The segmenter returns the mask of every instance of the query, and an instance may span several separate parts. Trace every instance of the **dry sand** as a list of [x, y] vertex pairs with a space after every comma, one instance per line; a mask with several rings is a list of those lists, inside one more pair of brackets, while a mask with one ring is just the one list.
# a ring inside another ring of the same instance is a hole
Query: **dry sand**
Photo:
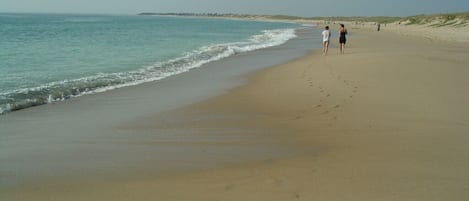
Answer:
[[403, 35], [416, 36], [424, 37], [430, 40], [438, 40], [443, 41], [458, 42], [469, 43], [469, 25], [461, 27], [448, 26], [440, 27], [433, 27], [426, 25], [404, 25], [396, 23], [392, 23], [383, 28], [386, 30], [396, 32]]
[[[2, 200], [235, 200], [442, 200], [465, 200], [469, 199], [469, 74], [468, 44], [443, 43], [389, 33], [370, 33], [352, 29], [345, 55], [339, 55], [334, 42], [327, 58], [316, 52], [286, 64], [271, 68], [253, 75], [248, 85], [236, 89], [226, 95], [174, 111], [173, 115], [183, 115], [197, 119], [201, 116], [243, 116], [242, 121], [219, 118], [206, 118], [202, 121], [184, 121], [170, 126], [179, 126], [199, 128], [238, 128], [263, 130], [264, 136], [269, 131], [288, 130], [285, 135], [271, 135], [272, 140], [297, 146], [300, 151], [288, 157], [193, 172], [179, 173], [156, 178], [151, 177], [122, 182], [98, 182], [79, 184], [64, 184], [4, 194]], [[147, 126], [160, 127], [157, 116], [150, 122], [143, 122]]]
[[[391, 32], [396, 33], [403, 36], [408, 36], [424, 38], [431, 41], [447, 42], [458, 43], [469, 43], [469, 24], [464, 24], [455, 26], [451, 25], [443, 26], [434, 26], [440, 22], [435, 20], [433, 23], [421, 24], [406, 24], [406, 22], [396, 22], [385, 24], [380, 24], [381, 32]], [[377, 31], [377, 23], [373, 22], [355, 22], [345, 21], [343, 22], [335, 22], [335, 25], [332, 25], [333, 28], [340, 23], [344, 23], [347, 27], [351, 27], [354, 29], [372, 31]], [[313, 21], [314, 24], [325, 25], [323, 21]], [[304, 20], [303, 23], [307, 23]]]

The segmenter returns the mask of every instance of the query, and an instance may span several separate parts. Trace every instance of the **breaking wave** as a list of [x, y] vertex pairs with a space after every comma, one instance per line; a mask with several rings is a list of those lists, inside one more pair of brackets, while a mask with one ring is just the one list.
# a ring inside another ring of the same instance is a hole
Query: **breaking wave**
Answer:
[[209, 45], [184, 54], [180, 57], [163, 62], [157, 62], [152, 65], [143, 67], [138, 70], [114, 73], [101, 73], [91, 76], [76, 79], [51, 82], [37, 87], [17, 89], [0, 93], [0, 114], [2, 114], [34, 106], [56, 102], [88, 94], [98, 93], [120, 88], [158, 80], [174, 75], [182, 73], [201, 66], [207, 63], [225, 58], [240, 53], [247, 52], [280, 45], [295, 37], [295, 29], [279, 29], [275, 30], [265, 30], [261, 34], [252, 36], [249, 40], [242, 42]]

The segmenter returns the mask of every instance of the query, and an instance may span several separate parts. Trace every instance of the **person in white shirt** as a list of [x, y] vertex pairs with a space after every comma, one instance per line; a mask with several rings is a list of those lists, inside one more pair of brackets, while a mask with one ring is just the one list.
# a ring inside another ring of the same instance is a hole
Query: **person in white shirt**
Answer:
[[322, 32], [323, 40], [323, 55], [326, 56], [327, 56], [327, 54], [330, 42], [331, 34], [330, 29], [329, 31], [329, 26], [326, 26], [324, 31]]

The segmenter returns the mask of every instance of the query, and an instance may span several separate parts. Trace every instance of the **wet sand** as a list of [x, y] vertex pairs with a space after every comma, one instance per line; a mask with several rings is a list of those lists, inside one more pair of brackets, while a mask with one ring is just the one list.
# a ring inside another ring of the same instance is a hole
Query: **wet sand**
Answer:
[[[137, 177], [123, 181], [97, 180], [92, 182], [58, 183], [17, 191], [2, 192], [3, 200], [464, 200], [469, 198], [469, 105], [469, 71], [468, 44], [431, 41], [417, 37], [402, 36], [392, 33], [378, 33], [352, 29], [345, 55], [339, 55], [335, 40], [327, 58], [317, 51], [283, 65], [273, 67], [250, 76], [248, 84], [237, 88], [224, 95], [185, 107], [158, 114], [150, 114], [144, 118], [125, 122], [122, 126], [126, 128], [151, 130], [166, 129], [184, 129], [203, 132], [212, 131], [215, 136], [227, 136], [227, 132], [237, 130], [237, 138], [230, 141], [238, 147], [242, 144], [265, 145], [287, 150], [284, 157], [267, 157], [260, 161], [250, 161], [193, 171], [179, 172], [156, 177], [151, 169]], [[256, 140], [247, 140], [239, 144], [239, 137], [257, 135]]]
[[[68, 185], [84, 182], [92, 182], [101, 180], [124, 181], [131, 179], [146, 178], [150, 175], [154, 178], [162, 175], [219, 167], [242, 162], [262, 160], [274, 157], [280, 157], [290, 154], [289, 148], [268, 143], [269, 139], [260, 139], [256, 131], [249, 131], [239, 128], [223, 130], [224, 135], [219, 135], [220, 130], [212, 129], [194, 129], [187, 127], [150, 129], [137, 123], [143, 119], [152, 119], [155, 114], [164, 115], [170, 111], [215, 97], [226, 93], [231, 89], [246, 83], [246, 75], [305, 55], [318, 45], [314, 45], [319, 38], [317, 31], [309, 26], [297, 31], [298, 38], [293, 39], [282, 45], [237, 55], [204, 65], [203, 67], [158, 81], [80, 97], [61, 102], [29, 108], [0, 116], [0, 200], [10, 192], [41, 188], [54, 190], [50, 185], [61, 183]], [[161, 124], [170, 124], [184, 120], [184, 117], [167, 117]], [[259, 141], [266, 141], [262, 146]]]

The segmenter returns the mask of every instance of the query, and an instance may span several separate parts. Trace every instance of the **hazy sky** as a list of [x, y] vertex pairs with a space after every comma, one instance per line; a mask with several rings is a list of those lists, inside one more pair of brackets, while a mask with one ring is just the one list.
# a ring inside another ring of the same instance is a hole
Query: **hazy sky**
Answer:
[[402, 16], [437, 13], [469, 11], [469, 0], [0, 0], [0, 12], [27, 12], [80, 13], [101, 13], [132, 14], [142, 12], [190, 12], [205, 13], [209, 12], [228, 13], [261, 14], [281, 14], [301, 16], [368, 16], [385, 15]]

